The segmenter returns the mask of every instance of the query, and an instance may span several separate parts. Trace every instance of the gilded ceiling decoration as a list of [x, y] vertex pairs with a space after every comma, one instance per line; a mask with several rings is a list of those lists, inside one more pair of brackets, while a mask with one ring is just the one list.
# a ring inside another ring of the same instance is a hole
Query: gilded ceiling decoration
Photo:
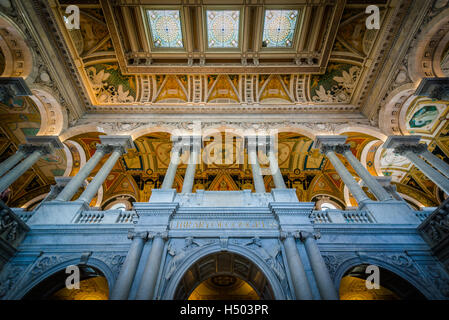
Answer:
[[[221, 6], [202, 7], [175, 5], [164, 7], [153, 7], [149, 4], [123, 6], [105, 1], [87, 5], [78, 3], [82, 19], [79, 30], [67, 30], [64, 23], [65, 7], [69, 4], [65, 1], [54, 8], [58, 24], [74, 60], [94, 111], [106, 110], [100, 106], [113, 105], [140, 106], [167, 105], [242, 105], [261, 104], [306, 105], [319, 107], [325, 105], [342, 105], [341, 110], [354, 110], [355, 93], [359, 94], [364, 64], [380, 31], [362, 28], [367, 15], [356, 5], [344, 5], [344, 1], [336, 1], [336, 5], [318, 4], [314, 7], [303, 4], [287, 8], [273, 6], [269, 8], [231, 4], [225, 8]], [[380, 3], [382, 17], [389, 10]]]

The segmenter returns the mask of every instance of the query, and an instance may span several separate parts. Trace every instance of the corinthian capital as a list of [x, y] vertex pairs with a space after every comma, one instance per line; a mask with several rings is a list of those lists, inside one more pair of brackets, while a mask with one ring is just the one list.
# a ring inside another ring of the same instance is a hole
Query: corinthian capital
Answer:
[[300, 234], [300, 240], [303, 241], [304, 241], [309, 238], [312, 238], [316, 240], [321, 238], [321, 234], [317, 232], [300, 231], [299, 236]]
[[139, 232], [133, 231], [129, 231], [128, 234], [128, 239], [130, 239], [132, 240], [137, 237], [138, 238], [142, 238], [143, 240], [147, 240], [149, 235], [147, 231]]
[[422, 144], [410, 145], [405, 144], [403, 145], [399, 145], [394, 148], [393, 151], [396, 155], [404, 156], [407, 152], [411, 152], [417, 154], [421, 154], [427, 150], [427, 146], [426, 144]]
[[113, 150], [113, 149], [111, 145], [101, 144], [97, 144], [96, 147], [97, 150], [101, 151], [105, 154], [108, 154], [112, 152]]

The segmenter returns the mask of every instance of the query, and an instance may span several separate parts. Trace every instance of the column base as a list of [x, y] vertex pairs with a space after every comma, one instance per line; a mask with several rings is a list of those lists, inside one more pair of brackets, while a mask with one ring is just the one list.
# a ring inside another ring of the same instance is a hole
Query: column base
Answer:
[[405, 202], [401, 201], [390, 200], [386, 201], [373, 201], [369, 200], [362, 202], [359, 206], [359, 210], [365, 210], [369, 211], [375, 220], [376, 223], [395, 224], [420, 224], [420, 220]]
[[82, 201], [50, 201], [46, 202], [43, 202], [37, 209], [32, 216], [27, 222], [28, 225], [39, 225], [62, 224], [68, 224], [72, 223], [74, 218], [82, 211], [89, 210], [89, 206], [86, 202]]

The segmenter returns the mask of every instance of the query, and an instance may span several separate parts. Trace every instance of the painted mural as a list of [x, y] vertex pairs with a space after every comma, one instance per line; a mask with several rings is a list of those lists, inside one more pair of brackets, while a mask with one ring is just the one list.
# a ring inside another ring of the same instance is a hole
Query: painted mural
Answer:
[[98, 64], [86, 68], [86, 73], [89, 79], [93, 91], [99, 104], [104, 104], [131, 103], [135, 101], [136, 97], [136, 81], [134, 76], [124, 76], [120, 71], [118, 64], [108, 63]]
[[321, 76], [311, 76], [310, 93], [312, 101], [316, 102], [333, 103], [349, 103], [354, 89], [356, 85], [358, 76], [360, 71], [359, 67], [350, 64], [334, 63], [330, 63], [325, 74]]

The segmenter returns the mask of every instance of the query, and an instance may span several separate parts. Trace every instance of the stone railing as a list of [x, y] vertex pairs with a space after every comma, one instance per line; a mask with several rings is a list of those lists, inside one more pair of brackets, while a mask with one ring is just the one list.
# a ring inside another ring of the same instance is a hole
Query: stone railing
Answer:
[[5, 204], [0, 200], [0, 270], [7, 261], [13, 256], [17, 249], [20, 244], [25, 237], [26, 233], [29, 231], [29, 227]]
[[331, 219], [330, 219], [327, 211], [314, 211], [309, 217], [311, 222], [316, 224], [331, 223], [332, 223]]
[[134, 219], [136, 218], [136, 212], [132, 211], [112, 210], [100, 211], [90, 211], [84, 211], [78, 214], [72, 223], [79, 224], [132, 224]]
[[366, 211], [359, 211], [353, 210], [349, 211], [335, 210], [327, 210], [323, 211], [313, 211], [309, 217], [312, 223], [319, 224], [339, 223], [358, 224], [371, 224], [375, 223], [375, 222], [371, 215]]

